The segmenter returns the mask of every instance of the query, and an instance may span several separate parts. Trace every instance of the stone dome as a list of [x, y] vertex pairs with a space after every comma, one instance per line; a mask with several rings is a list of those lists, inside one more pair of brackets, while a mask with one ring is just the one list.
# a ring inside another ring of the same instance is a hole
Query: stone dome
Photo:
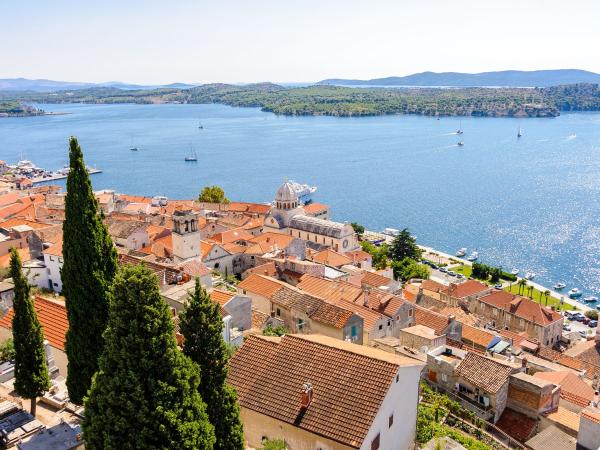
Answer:
[[276, 193], [275, 200], [277, 202], [298, 202], [298, 197], [293, 187], [293, 186], [290, 182], [286, 181], [279, 187]]

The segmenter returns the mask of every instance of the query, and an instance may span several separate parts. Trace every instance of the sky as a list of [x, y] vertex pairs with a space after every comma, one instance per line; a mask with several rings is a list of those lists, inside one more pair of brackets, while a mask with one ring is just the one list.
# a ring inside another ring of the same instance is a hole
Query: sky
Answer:
[[366, 79], [428, 71], [476, 72], [511, 69], [521, 70], [575, 68], [600, 72], [600, 60], [597, 56], [600, 39], [600, 0], [360, 0], [221, 0], [217, 1], [191, 0], [0, 0], [0, 22], [3, 28], [0, 43], [0, 78], [20, 77], [89, 82], [119, 81], [145, 84], [227, 82], [312, 82], [327, 78], [347, 78]]

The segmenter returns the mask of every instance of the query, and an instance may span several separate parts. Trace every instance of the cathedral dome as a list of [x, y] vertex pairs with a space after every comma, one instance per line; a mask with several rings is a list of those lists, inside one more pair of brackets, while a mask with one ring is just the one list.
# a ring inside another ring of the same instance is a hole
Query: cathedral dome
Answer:
[[286, 181], [279, 187], [276, 193], [275, 200], [277, 202], [298, 202], [298, 197], [293, 187], [293, 186], [290, 182]]

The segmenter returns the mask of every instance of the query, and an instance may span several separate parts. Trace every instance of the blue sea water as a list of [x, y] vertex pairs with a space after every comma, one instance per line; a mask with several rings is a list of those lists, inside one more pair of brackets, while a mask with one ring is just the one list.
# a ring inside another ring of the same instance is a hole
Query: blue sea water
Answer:
[[[58, 169], [67, 163], [67, 139], [76, 134], [84, 150], [86, 162], [104, 171], [92, 177], [95, 189], [112, 188], [124, 193], [187, 198], [195, 197], [203, 185], [220, 184], [232, 200], [269, 202], [284, 177], [319, 186], [315, 200], [331, 205], [335, 220], [360, 222], [371, 229], [408, 227], [421, 243], [452, 253], [459, 247], [477, 248], [483, 262], [534, 271], [538, 281], [549, 286], [561, 280], [588, 293], [600, 294], [600, 113], [572, 113], [549, 119], [462, 118], [463, 136], [454, 134], [459, 125], [459, 119], [410, 116], [385, 116], [361, 118], [307, 117], [281, 117], [252, 108], [233, 108], [221, 105], [39, 105], [45, 110], [71, 113], [66, 115], [0, 119], [0, 158], [14, 164], [22, 154], [42, 168]], [[183, 161], [192, 144], [200, 159], [196, 164]], [[523, 126], [524, 136], [517, 140], [518, 125]], [[136, 153], [128, 149], [133, 145], [141, 149]], [[462, 139], [465, 147], [455, 145]]]

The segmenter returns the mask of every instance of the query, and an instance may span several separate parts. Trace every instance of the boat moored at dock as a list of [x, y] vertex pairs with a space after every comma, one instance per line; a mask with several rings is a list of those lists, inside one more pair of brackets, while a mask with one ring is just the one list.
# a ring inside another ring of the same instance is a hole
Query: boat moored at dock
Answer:
[[582, 296], [582, 292], [577, 288], [571, 288], [573, 289], [569, 290], [568, 294], [570, 298], [578, 298]]

